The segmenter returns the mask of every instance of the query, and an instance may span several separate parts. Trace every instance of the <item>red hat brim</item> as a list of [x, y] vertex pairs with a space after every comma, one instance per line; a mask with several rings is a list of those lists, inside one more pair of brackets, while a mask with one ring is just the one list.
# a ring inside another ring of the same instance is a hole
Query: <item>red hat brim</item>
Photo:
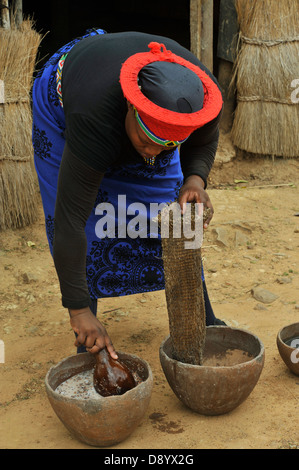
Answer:
[[[217, 117], [222, 108], [223, 102], [221, 91], [215, 82], [202, 70], [197, 66], [166, 49], [164, 45], [158, 43], [152, 42], [149, 44], [150, 52], [141, 53], [137, 53], [129, 57], [122, 66], [120, 74], [120, 83], [125, 97], [129, 102], [135, 106], [141, 118], [148, 128], [156, 135], [164, 139], [177, 141], [185, 139], [195, 130], [203, 126]], [[179, 113], [160, 107], [148, 99], [141, 91], [138, 85], [138, 74], [143, 67], [155, 61], [164, 61], [177, 63], [190, 69], [199, 77], [203, 85], [204, 91], [204, 101], [202, 110], [192, 113]]]

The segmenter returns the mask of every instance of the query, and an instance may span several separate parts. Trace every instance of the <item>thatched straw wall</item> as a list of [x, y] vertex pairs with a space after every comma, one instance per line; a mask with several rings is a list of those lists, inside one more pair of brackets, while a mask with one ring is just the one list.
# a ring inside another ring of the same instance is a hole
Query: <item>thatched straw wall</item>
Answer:
[[41, 38], [39, 34], [33, 29], [31, 21], [25, 20], [19, 28], [5, 29], [0, 27], [0, 79], [4, 85], [4, 103], [0, 104], [0, 230], [21, 227], [29, 224], [36, 220], [36, 208], [37, 200], [36, 181], [33, 166], [33, 153], [31, 137], [32, 127], [32, 116], [30, 100], [30, 94], [37, 51]]
[[281, 156], [287, 158], [299, 156], [299, 105], [292, 97], [292, 82], [299, 77], [299, 0], [236, 0], [236, 5], [240, 27], [240, 47], [235, 66], [235, 80], [237, 92], [237, 104], [232, 131], [232, 139], [235, 146], [250, 153], [275, 156]]

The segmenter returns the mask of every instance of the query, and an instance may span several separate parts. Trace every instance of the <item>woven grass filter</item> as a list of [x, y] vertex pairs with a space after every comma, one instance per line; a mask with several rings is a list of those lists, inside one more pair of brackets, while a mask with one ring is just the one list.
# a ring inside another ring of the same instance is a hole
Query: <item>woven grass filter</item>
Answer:
[[[165, 291], [169, 323], [170, 338], [172, 347], [172, 358], [185, 363], [197, 365], [202, 364], [206, 332], [206, 321], [202, 281], [202, 266], [201, 247], [191, 248], [186, 249], [186, 243], [190, 242], [190, 238], [185, 236], [183, 216], [172, 210], [174, 206], [171, 204], [161, 211], [160, 218], [161, 236], [165, 283]], [[196, 216], [195, 205], [193, 205], [188, 223], [194, 232]], [[168, 236], [163, 236], [163, 223], [169, 226]], [[201, 222], [207, 217], [209, 213], [205, 212]], [[179, 231], [175, 231], [179, 227]]]
[[237, 92], [237, 105], [231, 134], [234, 145], [241, 150], [258, 155], [265, 155], [289, 158], [295, 158], [299, 156], [299, 110], [298, 99], [294, 99], [294, 80], [299, 79], [299, 5], [298, 0], [235, 0], [240, 28], [239, 50], [235, 64], [234, 81]]
[[33, 152], [31, 136], [32, 130], [32, 116], [30, 96], [37, 51], [42, 37], [34, 30], [31, 20], [25, 20], [18, 29], [14, 26], [10, 29], [0, 28], [0, 75], [2, 95], [0, 106], [0, 230], [23, 227], [35, 221], [37, 216], [37, 190], [36, 179], [33, 164]]

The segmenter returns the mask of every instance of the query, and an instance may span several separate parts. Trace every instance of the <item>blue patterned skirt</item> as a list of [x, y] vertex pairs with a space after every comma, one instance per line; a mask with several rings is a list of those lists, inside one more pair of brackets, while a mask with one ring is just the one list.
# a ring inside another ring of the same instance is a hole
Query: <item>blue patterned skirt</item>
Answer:
[[[119, 195], [125, 195], [127, 208], [132, 202], [141, 202], [147, 207], [152, 203], [170, 202], [176, 199], [183, 180], [178, 150], [166, 156], [157, 157], [153, 167], [145, 164], [142, 160], [137, 164], [130, 164], [110, 169], [106, 172], [99, 189], [94, 208], [86, 224], [87, 249], [86, 272], [88, 287], [92, 299], [120, 296], [164, 289], [164, 277], [160, 236], [143, 238], [98, 238], [95, 228], [102, 216], [97, 214], [96, 208], [99, 203], [108, 202], [117, 207]], [[60, 57], [71, 49], [82, 38], [78, 38], [62, 48], [53, 55], [36, 77], [33, 88], [33, 141], [35, 166], [37, 172], [45, 217], [46, 230], [50, 249], [52, 254], [54, 231], [54, 215], [58, 174], [65, 141], [64, 133], [65, 127], [64, 111], [60, 105], [56, 89], [56, 72]], [[103, 34], [104, 30], [94, 30], [82, 37], [97, 34]], [[127, 223], [133, 217], [127, 216]]]

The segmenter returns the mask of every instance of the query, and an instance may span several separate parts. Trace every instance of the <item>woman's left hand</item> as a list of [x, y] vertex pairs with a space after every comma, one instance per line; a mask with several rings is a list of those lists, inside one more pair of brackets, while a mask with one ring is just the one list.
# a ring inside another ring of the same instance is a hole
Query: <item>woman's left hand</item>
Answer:
[[204, 229], [208, 228], [208, 226], [213, 216], [214, 210], [208, 194], [204, 188], [204, 182], [201, 177], [196, 175], [192, 175], [187, 178], [183, 186], [181, 187], [178, 201], [181, 207], [183, 214], [185, 203], [190, 202], [203, 203], [205, 209], [210, 208], [210, 214], [209, 218], [205, 221], [204, 225]]

